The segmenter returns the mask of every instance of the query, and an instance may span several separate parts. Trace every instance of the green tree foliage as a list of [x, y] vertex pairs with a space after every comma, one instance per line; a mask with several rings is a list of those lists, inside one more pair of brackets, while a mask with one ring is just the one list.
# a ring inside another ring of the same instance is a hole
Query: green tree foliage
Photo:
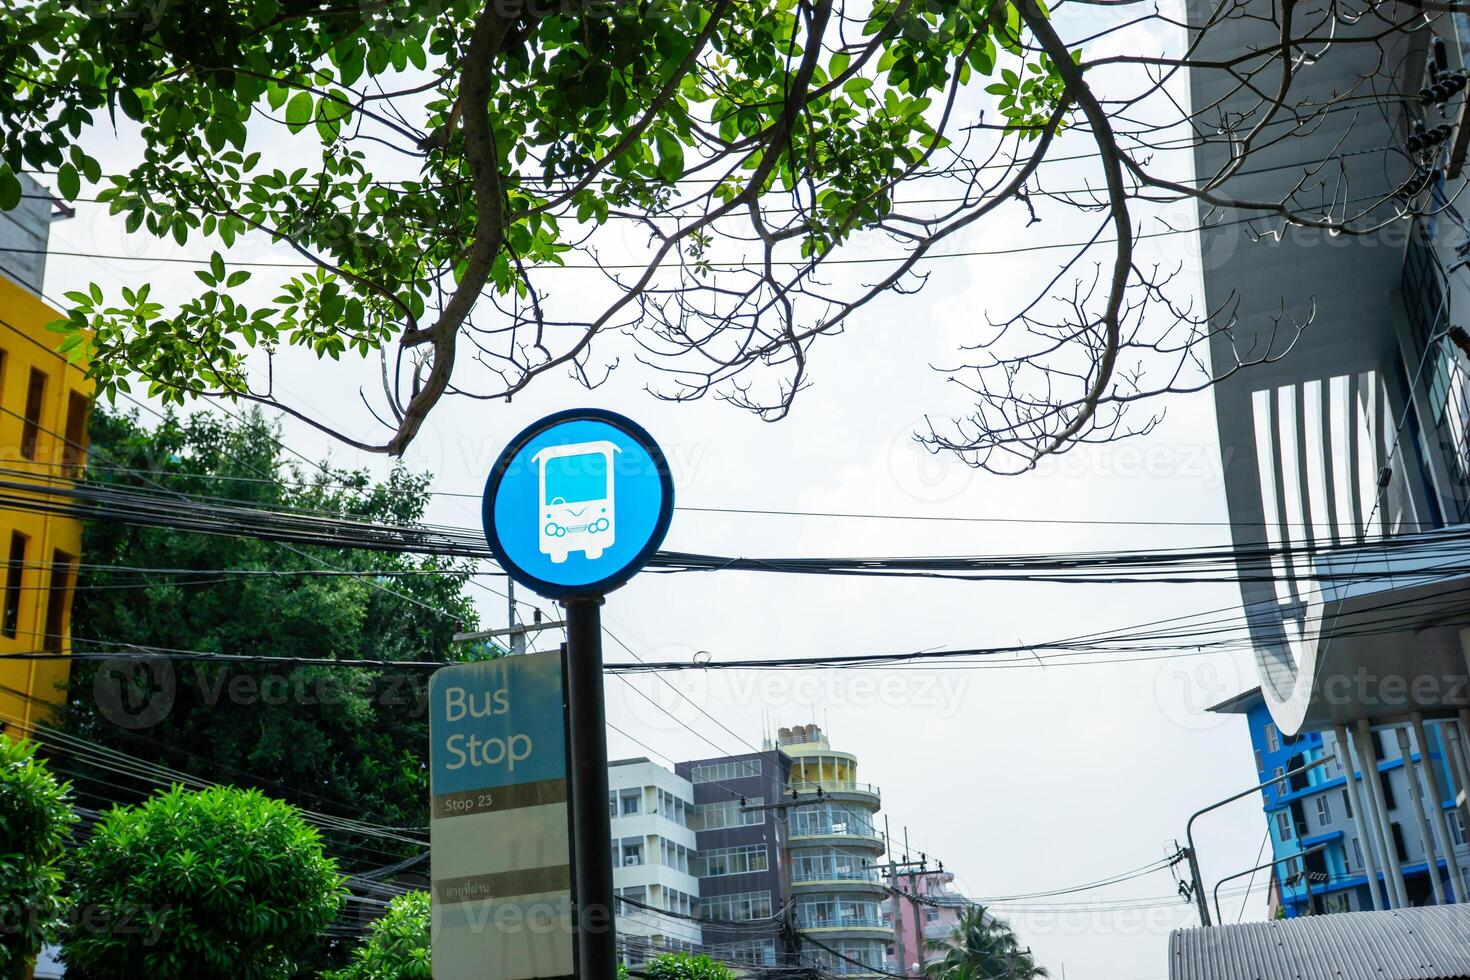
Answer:
[[683, 954], [667, 954], [652, 959], [634, 970], [637, 976], [651, 980], [733, 980], [735, 975], [728, 967], [706, 956]]
[[326, 974], [324, 980], [431, 980], [430, 895], [426, 892], [412, 892], [393, 899], [384, 915], [373, 923], [369, 936], [354, 952], [350, 963], [345, 969]]
[[59, 782], [35, 756], [35, 745], [0, 734], [0, 978], [7, 980], [26, 976], [26, 967], [61, 922], [63, 906], [59, 893], [62, 875], [60, 865], [75, 818], [71, 809], [69, 786]]
[[239, 980], [274, 980], [295, 975], [297, 962], [316, 948], [341, 907], [344, 892], [335, 862], [326, 856], [318, 836], [293, 807], [255, 791], [223, 787], [195, 793], [176, 787], [136, 807], [112, 808], [95, 827], [75, 860], [72, 891], [79, 911], [66, 932], [62, 949], [69, 973], [90, 980], [193, 980], [200, 977], [230, 977]]
[[926, 974], [932, 980], [1034, 980], [1051, 976], [1046, 969], [1037, 965], [1029, 951], [1022, 948], [1011, 927], [979, 906], [971, 906], [963, 912], [948, 939], [926, 941], [926, 948], [939, 959], [927, 965]]
[[[922, 285], [921, 256], [1015, 196], [1070, 110], [1052, 61], [1021, 40], [1023, 13], [1007, 0], [791, 0], [623, 3], [606, 0], [391, 0], [373, 3], [264, 0], [195, 2], [28, 0], [0, 8], [0, 60], [11, 83], [0, 94], [0, 207], [14, 206], [22, 166], [55, 171], [59, 193], [74, 199], [88, 183], [128, 230], [212, 254], [193, 295], [162, 295], [144, 283], [107, 294], [98, 286], [71, 291], [64, 349], [83, 356], [103, 395], [129, 390], [138, 379], [165, 401], [220, 394], [280, 404], [246, 375], [248, 353], [297, 348], [316, 358], [360, 357], [382, 395], [383, 440], [336, 433], [364, 449], [400, 453], [446, 391], [507, 399], [548, 371], [595, 383], [623, 352], [609, 337], [636, 328], [635, 351], [670, 371], [664, 393], [687, 399], [718, 390], [767, 417], [779, 417], [805, 382], [808, 349], [883, 291]], [[875, 278], [820, 275], [821, 264], [866, 231], [865, 242], [892, 242], [892, 267]], [[291, 245], [302, 269], [265, 271], [232, 261], [231, 248], [250, 235]], [[113, 140], [114, 122], [140, 134], [141, 152], [125, 173], [103, 175], [93, 139]], [[945, 201], [900, 204], [905, 186], [939, 176]], [[630, 252], [627, 269], [577, 273], [550, 285], [565, 265], [597, 270], [607, 254]], [[982, 169], [1015, 157], [1015, 179]], [[980, 124], [978, 104], [995, 101], [994, 115]], [[759, 389], [738, 377], [761, 367]]]
[[[458, 655], [451, 636], [477, 622], [466, 589], [467, 568], [439, 560], [154, 529], [129, 524], [90, 522], [82, 544], [85, 563], [72, 616], [73, 645], [79, 650], [167, 648], [230, 654], [351, 660], [446, 660]], [[424, 757], [427, 738], [426, 673], [300, 666], [118, 661], [75, 664], [68, 699], [68, 730], [93, 742], [211, 781], [256, 786], [307, 809], [398, 828], [427, 825], [428, 785]], [[145, 491], [167, 502], [173, 492], [224, 498], [263, 507], [304, 509], [378, 522], [414, 521], [424, 514], [427, 479], [397, 468], [380, 484], [363, 473], [302, 466], [284, 454], [272, 425], [258, 414], [238, 422], [207, 413], [145, 429], [136, 418], [96, 412], [92, 424], [93, 456], [88, 481], [109, 488]], [[331, 847], [354, 868], [381, 866], [423, 849], [404, 840], [354, 837], [333, 830]], [[116, 800], [118, 776], [78, 757], [79, 790]], [[129, 781], [125, 788], [141, 795], [151, 787]]]

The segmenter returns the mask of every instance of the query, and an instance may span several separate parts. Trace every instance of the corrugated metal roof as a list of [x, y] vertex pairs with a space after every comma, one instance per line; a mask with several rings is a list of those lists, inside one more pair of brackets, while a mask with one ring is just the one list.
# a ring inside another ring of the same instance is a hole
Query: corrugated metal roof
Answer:
[[1343, 913], [1205, 928], [1177, 929], [1170, 935], [1170, 980], [1447, 980], [1470, 977], [1470, 905], [1452, 905], [1381, 912]]

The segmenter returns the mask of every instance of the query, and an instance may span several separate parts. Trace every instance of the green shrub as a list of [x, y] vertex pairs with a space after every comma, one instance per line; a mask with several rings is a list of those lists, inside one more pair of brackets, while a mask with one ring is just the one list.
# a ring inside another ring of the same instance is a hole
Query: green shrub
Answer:
[[650, 980], [733, 980], [734, 974], [728, 967], [706, 956], [693, 956], [686, 954], [668, 954], [655, 958], [633, 971]]
[[412, 892], [393, 899], [384, 916], [373, 923], [369, 937], [354, 951], [352, 962], [343, 970], [326, 974], [323, 980], [431, 980], [430, 953], [430, 895], [426, 892]]
[[136, 807], [114, 808], [99, 823], [75, 862], [73, 896], [77, 908], [64, 937], [62, 953], [70, 974], [92, 980], [180, 980], [224, 976], [235, 980], [274, 980], [294, 975], [297, 960], [316, 945], [337, 914], [345, 893], [334, 861], [325, 855], [317, 834], [290, 805], [254, 791], [222, 787], [195, 793], [176, 787]]
[[61, 922], [63, 906], [59, 893], [62, 877], [60, 865], [75, 817], [71, 809], [69, 785], [58, 782], [41, 762], [34, 758], [34, 745], [0, 735], [0, 978], [24, 976], [27, 965], [45, 941], [53, 937]]

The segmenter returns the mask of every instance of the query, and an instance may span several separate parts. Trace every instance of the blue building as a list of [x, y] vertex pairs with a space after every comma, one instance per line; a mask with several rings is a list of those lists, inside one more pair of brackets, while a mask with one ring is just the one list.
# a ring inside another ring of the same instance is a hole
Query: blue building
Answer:
[[[1257, 773], [1265, 786], [1260, 794], [1271, 847], [1276, 898], [1287, 916], [1375, 909], [1368, 882], [1375, 881], [1384, 908], [1402, 907], [1395, 888], [1385, 886], [1385, 872], [1397, 861], [1409, 905], [1436, 904], [1436, 880], [1443, 901], [1463, 901], [1470, 892], [1470, 854], [1462, 812], [1451, 796], [1435, 801], [1419, 768], [1423, 761], [1411, 727], [1373, 730], [1369, 745], [1378, 777], [1377, 788], [1362, 784], [1367, 765], [1347, 767], [1333, 731], [1304, 732], [1293, 738], [1282, 736], [1258, 687], [1215, 706], [1212, 711], [1246, 717]], [[1435, 859], [1435, 878], [1431, 880], [1429, 854], [1442, 852], [1425, 846], [1426, 830], [1434, 822], [1433, 805], [1443, 813], [1463, 880], [1455, 881], [1446, 856]], [[1454, 786], [1439, 726], [1425, 726], [1436, 787]], [[1377, 791], [1389, 816], [1386, 840], [1370, 819], [1366, 835], [1362, 819], [1367, 794]], [[1295, 777], [1286, 774], [1328, 756], [1334, 759]], [[1405, 745], [1414, 770], [1414, 784], [1405, 763]], [[1347, 745], [1348, 758], [1358, 747]], [[1351, 786], [1347, 773], [1355, 772]]]

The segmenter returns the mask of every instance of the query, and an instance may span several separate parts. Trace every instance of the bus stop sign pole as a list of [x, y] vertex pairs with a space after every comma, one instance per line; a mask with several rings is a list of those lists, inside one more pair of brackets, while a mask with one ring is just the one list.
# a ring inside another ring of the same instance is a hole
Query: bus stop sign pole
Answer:
[[594, 595], [565, 598], [567, 633], [566, 681], [570, 766], [569, 777], [573, 827], [574, 881], [579, 976], [586, 978], [615, 977], [617, 956], [614, 917], [613, 855], [608, 801], [609, 787], [600, 614], [603, 597]]

